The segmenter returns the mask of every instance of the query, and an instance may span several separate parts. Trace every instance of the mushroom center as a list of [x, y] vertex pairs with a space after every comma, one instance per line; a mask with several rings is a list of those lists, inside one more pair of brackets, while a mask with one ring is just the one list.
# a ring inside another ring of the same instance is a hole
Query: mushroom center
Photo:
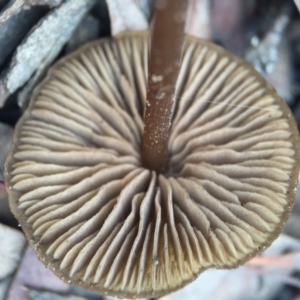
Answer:
[[142, 166], [141, 152], [148, 66], [148, 33], [132, 33], [113, 39], [106, 39], [90, 44], [59, 62], [51, 69], [47, 77], [34, 93], [30, 105], [17, 126], [12, 149], [6, 163], [6, 181], [12, 209], [40, 259], [60, 277], [73, 283], [101, 293], [130, 298], [157, 297], [182, 287], [208, 268], [233, 268], [248, 260], [274, 240], [280, 232], [293, 204], [299, 168], [299, 146], [296, 126], [286, 105], [260, 76], [247, 64], [209, 42], [187, 37], [185, 44], [181, 68], [176, 86], [176, 98], [168, 143], [168, 165], [160, 174]]

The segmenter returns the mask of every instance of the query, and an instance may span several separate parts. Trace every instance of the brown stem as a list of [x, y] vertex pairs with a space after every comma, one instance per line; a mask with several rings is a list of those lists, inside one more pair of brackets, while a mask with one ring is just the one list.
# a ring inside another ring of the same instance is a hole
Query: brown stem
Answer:
[[149, 66], [147, 98], [144, 121], [145, 125], [143, 139], [143, 147], [142, 152], [144, 164], [150, 169], [160, 172], [164, 166], [168, 155], [168, 143], [169, 133], [171, 125], [175, 99], [174, 98], [176, 81], [180, 70], [181, 55], [184, 41], [184, 33], [185, 19], [188, 0], [157, 0], [155, 3], [154, 21], [151, 39], [151, 48], [149, 60]]

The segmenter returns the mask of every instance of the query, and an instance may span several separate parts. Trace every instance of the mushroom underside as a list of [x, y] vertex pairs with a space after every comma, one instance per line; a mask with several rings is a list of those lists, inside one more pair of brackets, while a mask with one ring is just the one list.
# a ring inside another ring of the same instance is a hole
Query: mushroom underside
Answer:
[[169, 158], [166, 169], [160, 174], [144, 168], [141, 162], [141, 148], [147, 79], [148, 33], [126, 34], [114, 39], [103, 39], [88, 45], [56, 64], [34, 94], [29, 107], [17, 126], [13, 146], [6, 164], [6, 179], [12, 209], [40, 259], [59, 276], [65, 280], [99, 292], [122, 297], [156, 297], [182, 287], [207, 268], [233, 268], [248, 260], [271, 243], [280, 232], [293, 204], [299, 161], [297, 129], [286, 105], [249, 65], [209, 42], [187, 36], [177, 87], [177, 98], [169, 141]]

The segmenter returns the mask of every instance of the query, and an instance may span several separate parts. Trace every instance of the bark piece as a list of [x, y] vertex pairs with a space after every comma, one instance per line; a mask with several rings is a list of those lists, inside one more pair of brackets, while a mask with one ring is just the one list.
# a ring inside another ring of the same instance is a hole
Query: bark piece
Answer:
[[24, 0], [12, 0], [0, 14], [0, 66], [4, 63], [7, 57], [11, 54], [14, 49], [22, 40], [35, 23], [48, 11], [43, 7], [37, 7], [31, 6]]
[[0, 181], [3, 181], [4, 164], [5, 160], [5, 159], [9, 151], [11, 145], [13, 133], [14, 132], [13, 128], [5, 124], [1, 123], [0, 124]]
[[100, 26], [101, 36], [110, 36], [111, 34], [111, 29], [110, 18], [108, 10], [107, 2], [104, 0], [98, 0], [97, 2], [91, 11], [91, 14], [95, 17], [100, 21]]
[[14, 280], [8, 294], [7, 300], [11, 300], [22, 299], [27, 300], [31, 299], [28, 294], [29, 290], [25, 287], [30, 287], [39, 290], [46, 290], [54, 292], [65, 293], [70, 289], [68, 284], [64, 283], [58, 278], [48, 269], [40, 262], [35, 254], [32, 249], [28, 246], [23, 257], [21, 264]]
[[2, 182], [0, 182], [0, 222], [1, 222], [7, 225], [15, 227], [17, 226], [17, 222], [11, 212], [9, 206], [8, 199], [4, 183]]
[[144, 14], [134, 0], [112, 0], [107, 2], [108, 7], [111, 21], [112, 35], [115, 35], [122, 31], [131, 30], [135, 31], [148, 29], [148, 22]]
[[[13, 133], [13, 128], [7, 125], [0, 123], [0, 222], [11, 225], [15, 225], [15, 220], [9, 208], [7, 193], [5, 188], [3, 175], [4, 171], [4, 162], [7, 155], [9, 151], [11, 145]], [[1, 241], [0, 244], [1, 246]]]
[[299, 11], [300, 11], [300, 0], [294, 0], [295, 3]]
[[47, 292], [42, 292], [34, 290], [28, 290], [28, 293], [30, 297], [30, 300], [85, 300], [88, 298], [84, 298], [73, 295], [60, 295], [55, 293]]
[[[45, 300], [61, 300], [65, 299], [72, 300], [91, 299], [95, 300], [102, 299], [101, 296], [87, 291], [83, 289], [64, 283], [59, 279], [48, 269], [39, 260], [30, 247], [27, 247], [15, 278], [10, 288], [7, 300], [17, 300], [15, 299], [30, 300], [34, 299]], [[60, 298], [62, 294], [66, 298]]]
[[64, 0], [24, 0], [27, 4], [34, 5], [46, 5], [50, 8], [56, 7], [57, 6], [61, 4]]
[[[107, 296], [102, 299], [104, 300], [119, 300], [119, 298], [111, 297]], [[138, 300], [148, 300], [145, 298], [141, 299], [135, 299]], [[129, 300], [131, 299], [125, 298], [122, 300]]]
[[273, 72], [277, 64], [278, 58], [278, 50], [279, 46], [282, 42], [284, 35], [286, 29], [290, 21], [289, 13], [283, 10], [277, 18], [276, 18], [272, 27], [262, 40], [262, 41], [257, 44], [253, 43], [253, 48], [249, 50], [246, 54], [246, 58], [255, 68], [259, 72], [264, 75]]
[[211, 22], [212, 39], [219, 42], [227, 49], [235, 54], [241, 56], [244, 52], [246, 35], [245, 34], [245, 21], [247, 20], [247, 16], [251, 13], [251, 1], [229, 0], [213, 0], [211, 6], [212, 7]]
[[4, 76], [0, 81], [0, 106], [2, 106], [9, 95], [14, 92], [30, 79], [30, 78], [43, 62], [47, 59], [47, 66], [49, 62], [48, 58], [50, 57], [52, 61], [58, 54], [61, 50], [63, 46], [69, 39], [75, 29], [84, 16], [95, 3], [96, 0], [67, 0], [62, 5], [55, 9], [44, 18], [38, 24], [29, 34], [25, 40], [17, 49], [7, 71]]
[[32, 92], [37, 85], [42, 79], [51, 64], [55, 59], [57, 55], [57, 51], [52, 51], [40, 64], [35, 71], [34, 75], [30, 78], [28, 82], [24, 85], [20, 91], [17, 96], [17, 100], [18, 104], [21, 109], [25, 109], [27, 105], [30, 98]]
[[[249, 261], [245, 266], [232, 270], [209, 270], [204, 273], [195, 281], [179, 291], [161, 298], [159, 300], [178, 300], [185, 299], [192, 300], [205, 299], [224, 300], [259, 299], [270, 300], [274, 298], [284, 283], [284, 279], [290, 274], [295, 267], [300, 267], [298, 256], [283, 255], [291, 257], [289, 261], [279, 259], [281, 254], [286, 252], [287, 248], [299, 252], [300, 242], [283, 234], [282, 233], [267, 250], [263, 252], [261, 256]], [[263, 259], [271, 261], [273, 257], [278, 258], [274, 265], [259, 264]]]
[[[86, 16], [80, 23], [76, 29], [73, 33], [66, 47], [66, 51], [69, 52], [73, 51], [85, 43], [92, 40], [97, 38], [100, 34], [100, 24], [99, 20], [91, 16]], [[57, 55], [56, 51], [51, 54], [43, 60], [36, 70], [35, 73], [21, 90], [18, 94], [18, 103], [21, 108], [25, 109], [27, 105], [33, 90], [43, 77], [48, 68], [53, 61]]]
[[211, 2], [208, 0], [191, 0], [189, 3], [189, 7], [187, 17], [186, 32], [187, 34], [195, 36], [206, 39], [209, 39], [211, 34], [211, 21], [210, 6]]
[[96, 39], [100, 34], [100, 21], [94, 17], [90, 15], [86, 15], [88, 16], [84, 17], [72, 35], [69, 41], [66, 46], [66, 51], [67, 53], [71, 52], [75, 50], [84, 44], [88, 42]]
[[5, 299], [8, 287], [11, 281], [11, 277], [17, 269], [24, 247], [26, 243], [26, 239], [22, 233], [16, 230], [6, 226], [0, 223], [0, 242], [1, 240], [0, 249], [0, 300]]
[[300, 240], [300, 230], [299, 232], [300, 224], [300, 213], [294, 212], [292, 212], [292, 213], [286, 224], [284, 228], [284, 232], [290, 236], [296, 238]]
[[9, 277], [0, 281], [0, 300], [5, 300], [8, 289], [11, 282], [11, 277]]
[[8, 0], [0, 0], [0, 10], [10, 1]]
[[148, 21], [150, 21], [152, 14], [153, 7], [154, 1], [152, 0], [135, 0], [136, 3], [141, 10], [144, 14], [146, 17]]

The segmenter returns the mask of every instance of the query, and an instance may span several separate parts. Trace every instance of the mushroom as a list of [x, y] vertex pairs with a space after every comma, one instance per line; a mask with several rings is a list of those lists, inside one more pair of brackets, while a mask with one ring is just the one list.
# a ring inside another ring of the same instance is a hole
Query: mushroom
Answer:
[[17, 125], [12, 148], [6, 162], [6, 181], [12, 210], [39, 258], [57, 275], [66, 281], [100, 293], [121, 297], [157, 297], [171, 292], [187, 284], [208, 268], [236, 268], [271, 244], [281, 231], [293, 205], [299, 168], [299, 142], [297, 128], [288, 107], [250, 65], [208, 41], [186, 36], [181, 69], [176, 88], [178, 99], [175, 106], [168, 145], [169, 156], [166, 168], [160, 172], [151, 170], [144, 166], [141, 157], [143, 126], [143, 114], [146, 104], [147, 65], [149, 36], [147, 32], [132, 32], [110, 39], [106, 38], [89, 44], [55, 64], [44, 81], [36, 88], [28, 108]]

